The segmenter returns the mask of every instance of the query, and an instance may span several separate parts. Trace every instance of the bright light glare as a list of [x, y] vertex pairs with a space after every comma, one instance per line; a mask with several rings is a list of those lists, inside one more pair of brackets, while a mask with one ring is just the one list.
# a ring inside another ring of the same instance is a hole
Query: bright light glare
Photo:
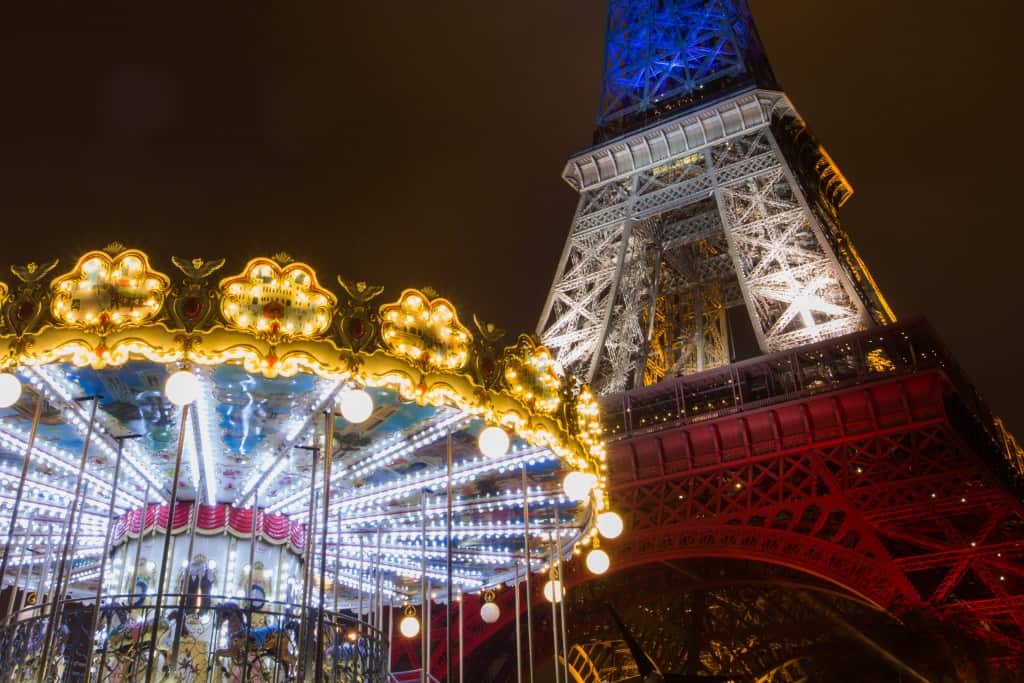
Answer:
[[510, 445], [510, 440], [506, 431], [500, 427], [494, 426], [489, 426], [482, 430], [478, 438], [478, 444], [481, 452], [486, 456], [492, 458], [497, 458], [506, 454]]
[[412, 638], [418, 636], [420, 629], [420, 624], [419, 620], [416, 616], [410, 615], [405, 617], [400, 621], [399, 628], [402, 635], [407, 638]]
[[362, 423], [369, 418], [373, 411], [373, 402], [372, 398], [366, 391], [359, 389], [344, 391], [340, 398], [340, 406], [341, 412], [344, 418], [351, 423], [356, 424]]
[[603, 550], [598, 548], [589, 552], [586, 558], [586, 565], [588, 570], [595, 575], [599, 575], [605, 573], [608, 569], [610, 565], [610, 559], [607, 553]]
[[22, 385], [19, 379], [13, 374], [5, 373], [0, 375], [0, 407], [6, 408], [15, 404], [20, 398], [22, 391]]
[[623, 521], [620, 515], [613, 511], [607, 511], [598, 515], [597, 522], [597, 526], [598, 530], [603, 537], [607, 539], [614, 539], [621, 535], [623, 528]]
[[168, 399], [172, 403], [179, 406], [190, 404], [196, 400], [199, 394], [200, 388], [198, 376], [187, 370], [180, 370], [170, 375], [165, 384], [164, 392]]
[[578, 471], [574, 471], [567, 474], [563, 481], [563, 489], [565, 493], [571, 500], [582, 501], [586, 499], [597, 482], [596, 476], [591, 473]]

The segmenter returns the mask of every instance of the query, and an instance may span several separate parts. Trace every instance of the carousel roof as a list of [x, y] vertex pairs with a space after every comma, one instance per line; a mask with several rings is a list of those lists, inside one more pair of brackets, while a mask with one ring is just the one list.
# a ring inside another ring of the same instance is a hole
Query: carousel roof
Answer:
[[[0, 411], [0, 509], [9, 520], [38, 405], [40, 411], [14, 543], [33, 546], [66, 515], [77, 487], [82, 495], [79, 558], [98, 558], [103, 549], [119, 444], [124, 454], [113, 507], [118, 514], [170, 500], [177, 448], [183, 453], [176, 499], [208, 505], [254, 506], [305, 523], [313, 491], [324, 491], [321, 466], [314, 475], [315, 457], [331, 439], [328, 533], [330, 565], [343, 585], [360, 546], [382, 539], [381, 563], [394, 575], [395, 592], [419, 574], [421, 526], [426, 509], [429, 575], [443, 582], [448, 448], [452, 457], [455, 582], [468, 591], [509, 577], [513, 560], [522, 557], [524, 470], [536, 543], [541, 544], [557, 523], [569, 547], [593, 534], [594, 514], [605, 508], [605, 469], [596, 404], [587, 389], [576, 384], [532, 336], [521, 335], [509, 346], [498, 345], [504, 332], [473, 317], [471, 330], [450, 302], [427, 290], [406, 289], [392, 302], [379, 287], [338, 278], [336, 292], [324, 286], [310, 267], [283, 256], [252, 259], [239, 273], [217, 280], [225, 260], [170, 259], [177, 272], [173, 278], [155, 268], [145, 253], [117, 246], [83, 255], [69, 272], [56, 275], [58, 261], [11, 268], [16, 280], [10, 288], [0, 282], [0, 367], [19, 378], [24, 388], [17, 401]], [[198, 392], [187, 413], [167, 397], [166, 379], [182, 369], [198, 377]], [[481, 453], [477, 438], [487, 426], [500, 426], [511, 439], [506, 453], [490, 458]], [[583, 501], [568, 498], [561, 487], [565, 471], [583, 471], [597, 483]], [[371, 398], [364, 415], [347, 414], [345, 397]], [[75, 485], [86, 439], [89, 444], [81, 487]], [[90, 563], [80, 561], [78, 579], [89, 579]], [[318, 500], [316, 529], [324, 529]]]

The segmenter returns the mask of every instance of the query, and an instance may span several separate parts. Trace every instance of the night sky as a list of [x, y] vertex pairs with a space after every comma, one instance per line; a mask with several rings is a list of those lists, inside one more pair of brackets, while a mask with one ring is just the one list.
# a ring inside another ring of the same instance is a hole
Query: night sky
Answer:
[[[399, 2], [274, 3], [273, 11], [226, 3], [174, 4], [136, 3], [45, 3], [34, 17], [6, 17], [0, 38], [0, 131], [0, 210], [7, 264], [73, 256], [116, 240], [150, 251], [163, 271], [173, 274], [168, 256], [230, 257], [225, 275], [253, 256], [285, 251], [314, 265], [331, 286], [337, 273], [386, 285], [393, 296], [403, 286], [432, 285], [462, 308], [516, 332], [535, 328], [577, 200], [559, 176], [567, 156], [590, 145], [603, 53], [604, 4], [589, 0]], [[928, 316], [998, 413], [1024, 437], [1024, 409], [1017, 396], [1024, 374], [1019, 347], [1021, 231], [1020, 40], [1023, 12], [1013, 3], [752, 0], [753, 9], [776, 74], [796, 105], [857, 190], [843, 213], [844, 224], [900, 317]]]

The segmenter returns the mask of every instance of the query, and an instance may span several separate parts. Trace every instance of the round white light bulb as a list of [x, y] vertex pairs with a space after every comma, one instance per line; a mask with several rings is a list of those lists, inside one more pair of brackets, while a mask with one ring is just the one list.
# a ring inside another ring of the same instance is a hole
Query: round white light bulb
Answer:
[[19, 379], [15, 375], [8, 373], [0, 374], [0, 407], [6, 408], [15, 404], [20, 398], [22, 391], [22, 385]]
[[586, 558], [586, 565], [588, 570], [595, 575], [599, 575], [605, 573], [608, 569], [610, 565], [610, 559], [608, 555], [604, 550], [598, 548], [589, 552]]
[[200, 391], [200, 386], [198, 377], [190, 371], [184, 370], [179, 370], [170, 375], [165, 383], [164, 392], [169, 401], [174, 404], [180, 406], [190, 404], [196, 400]]
[[486, 623], [491, 624], [496, 623], [500, 616], [500, 608], [493, 602], [486, 602], [481, 606], [480, 613], [481, 619]]
[[560, 602], [565, 592], [564, 586], [563, 586], [561, 580], [555, 579], [546, 582], [543, 588], [543, 595], [548, 602]]
[[623, 521], [620, 515], [613, 511], [606, 511], [598, 515], [597, 520], [597, 526], [598, 530], [603, 537], [607, 539], [614, 539], [621, 535], [623, 528]]
[[503, 428], [495, 426], [489, 426], [482, 430], [478, 438], [478, 443], [480, 451], [486, 456], [492, 458], [497, 458], [506, 454], [510, 446], [510, 440], [508, 434]]
[[571, 500], [582, 501], [586, 499], [597, 482], [595, 475], [591, 473], [578, 471], [574, 471], [567, 474], [563, 481], [563, 489], [565, 493]]
[[356, 424], [361, 423], [368, 419], [372, 413], [374, 408], [372, 398], [369, 393], [361, 389], [352, 389], [344, 392], [340, 398], [340, 406], [341, 412], [344, 418], [351, 423]]
[[399, 628], [402, 635], [407, 638], [412, 638], [417, 636], [420, 631], [420, 624], [419, 620], [416, 616], [410, 615], [405, 617], [400, 621]]

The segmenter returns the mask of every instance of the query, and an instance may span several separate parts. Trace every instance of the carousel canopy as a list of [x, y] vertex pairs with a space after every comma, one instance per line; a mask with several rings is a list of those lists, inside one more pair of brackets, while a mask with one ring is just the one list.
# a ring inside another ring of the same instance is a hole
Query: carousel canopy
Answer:
[[[56, 261], [13, 268], [13, 286], [0, 285], [2, 307], [0, 401], [0, 430], [0, 520], [8, 530], [24, 467], [23, 498], [14, 521], [11, 570], [40, 560], [48, 536], [58, 532], [77, 502], [74, 583], [88, 584], [106, 544], [111, 499], [123, 535], [133, 535], [132, 520], [182, 520], [180, 506], [199, 505], [197, 519], [220, 519], [252, 507], [269, 520], [284, 520], [295, 549], [312, 540], [315, 564], [324, 563], [337, 590], [359, 590], [367, 556], [388, 573], [384, 588], [399, 597], [412, 594], [422, 572], [424, 527], [427, 575], [436, 585], [446, 582], [448, 485], [452, 483], [452, 579], [458, 590], [475, 590], [512, 577], [515, 561], [524, 559], [524, 500], [529, 499], [531, 546], [546, 547], [557, 527], [566, 551], [593, 536], [596, 515], [605, 508], [605, 469], [596, 404], [586, 388], [577, 386], [530, 335], [501, 347], [502, 331], [475, 318], [467, 325], [451, 303], [429, 291], [405, 290], [392, 302], [379, 287], [337, 278], [338, 290], [326, 288], [311, 267], [282, 256], [252, 259], [239, 273], [218, 279], [225, 260], [173, 259], [174, 277], [159, 271], [142, 251], [115, 246], [83, 255], [69, 272], [58, 274]], [[178, 449], [182, 456], [176, 491], [173, 487]], [[536, 568], [542, 563], [540, 550], [530, 563]]]

